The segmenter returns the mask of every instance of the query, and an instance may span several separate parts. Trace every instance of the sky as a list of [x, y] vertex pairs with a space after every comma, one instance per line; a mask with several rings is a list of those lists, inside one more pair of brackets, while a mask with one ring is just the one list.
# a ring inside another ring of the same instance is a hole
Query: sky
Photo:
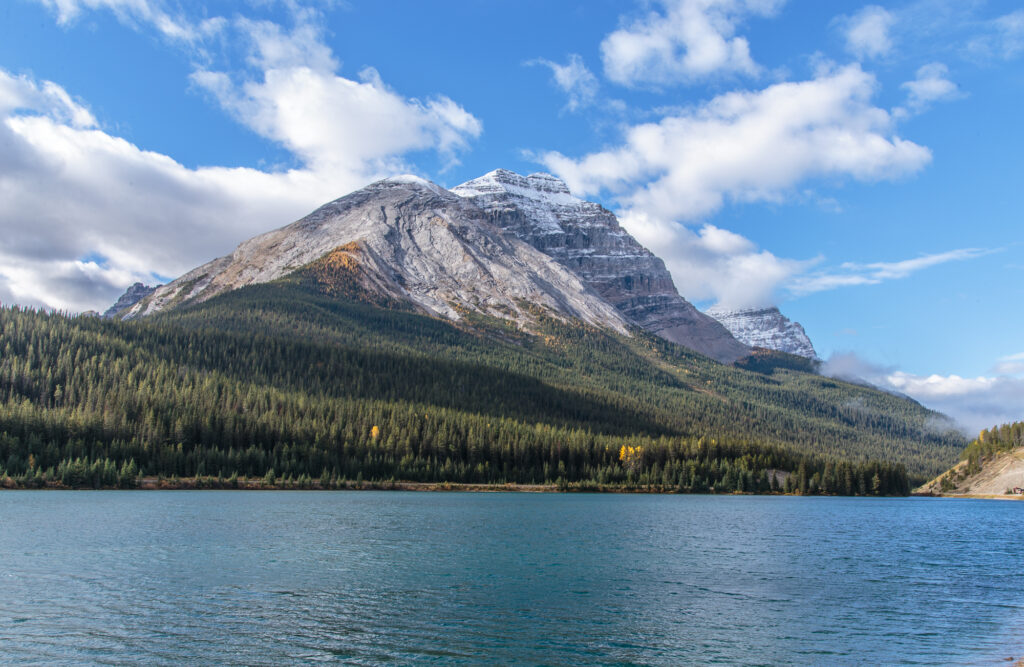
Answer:
[[809, 0], [464, 0], [456, 2], [334, 0], [5, 0], [0, 12], [0, 301], [70, 311], [105, 310], [130, 283], [162, 283], [234, 248], [240, 241], [297, 219], [320, 205], [382, 177], [411, 172], [450, 187], [500, 167], [526, 174], [544, 170], [564, 179], [575, 194], [608, 206], [636, 238], [665, 260], [682, 295], [702, 308], [774, 306], [803, 324], [829, 372], [904, 393], [954, 417], [969, 430], [1024, 417], [1024, 219], [1024, 128], [1024, 10], [1018, 1], [926, 0], [875, 3]]

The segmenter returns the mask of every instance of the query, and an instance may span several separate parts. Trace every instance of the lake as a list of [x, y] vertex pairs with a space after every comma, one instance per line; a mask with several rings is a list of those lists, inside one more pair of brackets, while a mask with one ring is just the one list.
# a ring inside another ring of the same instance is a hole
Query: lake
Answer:
[[540, 494], [493, 493], [158, 491], [0, 491], [0, 650], [3, 662], [66, 663], [344, 663], [527, 664], [992, 664], [1024, 653], [1024, 503], [976, 500]]

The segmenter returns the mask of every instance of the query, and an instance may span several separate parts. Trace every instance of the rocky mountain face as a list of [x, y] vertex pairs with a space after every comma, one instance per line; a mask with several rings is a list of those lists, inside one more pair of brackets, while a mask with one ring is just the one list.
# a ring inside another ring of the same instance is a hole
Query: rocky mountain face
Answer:
[[705, 313], [720, 322], [738, 339], [747, 345], [785, 352], [814, 360], [818, 358], [813, 346], [802, 325], [787, 318], [775, 307], [732, 310], [715, 308], [708, 309]]
[[110, 318], [131, 307], [154, 292], [159, 286], [153, 287], [147, 286], [140, 282], [136, 282], [128, 288], [108, 310], [103, 313], [103, 317]]
[[534, 174], [526, 177], [500, 169], [456, 187], [451, 191], [482, 208], [489, 221], [548, 255], [575, 274], [616, 309], [630, 323], [728, 364], [749, 353], [749, 349], [716, 320], [700, 312], [677, 292], [670, 274], [661, 260], [640, 244], [620, 226], [614, 214], [597, 204], [573, 197], [564, 182], [548, 174]]
[[319, 275], [353, 278], [365, 292], [404, 302], [425, 313], [457, 320], [466, 312], [475, 312], [512, 320], [527, 330], [540, 314], [573, 319], [628, 334], [628, 320], [591, 289], [584, 280], [530, 245], [489, 224], [485, 213], [472, 202], [424, 180], [409, 176], [383, 180], [325, 205], [299, 221], [243, 242], [234, 252], [195, 269], [157, 290], [125, 311], [126, 319], [146, 315], [186, 303], [202, 301], [235, 288], [272, 281], [314, 264]]

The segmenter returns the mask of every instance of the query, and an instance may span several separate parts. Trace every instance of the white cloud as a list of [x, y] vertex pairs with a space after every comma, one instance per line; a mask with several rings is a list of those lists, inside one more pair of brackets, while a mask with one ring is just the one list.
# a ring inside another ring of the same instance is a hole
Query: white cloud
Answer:
[[547, 67], [551, 70], [554, 82], [569, 98], [565, 110], [572, 112], [591, 105], [594, 101], [598, 88], [598, 81], [594, 74], [586, 67], [581, 56], [577, 54], [570, 54], [568, 62], [564, 65], [545, 59], [536, 59], [528, 62], [529, 65], [542, 65]]
[[218, 31], [223, 23], [217, 20], [207, 20], [194, 25], [180, 16], [172, 16], [164, 7], [164, 3], [159, 0], [36, 0], [56, 13], [58, 22], [62, 25], [67, 25], [75, 21], [83, 12], [104, 9], [110, 10], [122, 22], [130, 25], [149, 24], [159, 31], [163, 36], [176, 41], [193, 42]]
[[891, 114], [871, 104], [877, 81], [856, 64], [822, 72], [813, 80], [775, 84], [759, 91], [726, 93], [701, 106], [649, 123], [627, 128], [623, 145], [574, 159], [552, 151], [539, 157], [547, 168], [563, 178], [578, 194], [593, 194], [605, 189], [614, 194], [623, 208], [660, 220], [691, 220], [717, 212], [728, 198], [739, 202], [782, 201], [800, 181], [820, 176], [848, 176], [865, 181], [888, 179], [915, 172], [931, 160], [929, 149], [895, 136]]
[[[72, 310], [104, 308], [118, 292], [135, 280], [153, 282], [152, 274], [175, 275], [228, 250], [241, 239], [290, 220], [307, 211], [313, 204], [340, 194], [329, 175], [303, 170], [272, 174], [249, 169], [204, 168], [188, 169], [166, 156], [144, 150], [100, 130], [67, 125], [50, 107], [34, 106], [31, 113], [5, 112], [0, 127], [0, 236], [4, 238], [0, 267], [7, 289], [21, 302]], [[0, 91], [13, 81], [24, 83], [0, 72]], [[82, 259], [91, 256], [104, 257], [103, 265]], [[80, 286], [68, 286], [77, 275]], [[341, 187], [360, 185], [354, 181]]]
[[739, 23], [748, 16], [770, 16], [783, 4], [784, 0], [661, 0], [663, 12], [653, 11], [635, 22], [608, 35], [601, 44], [605, 74], [611, 80], [624, 85], [666, 85], [700, 80], [718, 74], [756, 74], [761, 70], [751, 57], [748, 40], [734, 34]]
[[973, 249], [961, 249], [893, 262], [855, 263], [847, 262], [831, 268], [814, 269], [823, 263], [823, 257], [800, 260], [779, 257], [758, 247], [750, 240], [731, 231], [706, 223], [695, 231], [678, 224], [660, 222], [635, 211], [621, 217], [621, 224], [643, 244], [664, 260], [672, 275], [677, 288], [686, 298], [698, 301], [714, 300], [717, 306], [733, 309], [773, 305], [786, 298], [847, 287], [879, 284], [885, 281], [905, 278], [919, 271], [953, 261], [968, 260], [986, 255], [992, 251]]
[[[261, 135], [280, 143], [298, 158], [302, 167], [280, 172], [218, 167], [186, 168], [168, 156], [148, 151], [99, 129], [93, 116], [57, 84], [15, 77], [0, 69], [0, 238], [0, 293], [17, 302], [71, 310], [105, 309], [124, 288], [136, 280], [153, 283], [157, 275], [175, 276], [232, 248], [243, 239], [294, 220], [316, 206], [380, 177], [416, 169], [403, 157], [414, 151], [433, 151], [449, 161], [481, 131], [479, 120], [443, 95], [423, 101], [406, 98], [386, 86], [374, 70], [365, 70], [359, 82], [335, 75], [333, 55], [315, 38], [319, 33], [302, 23], [289, 33], [268, 24], [236, 19], [235, 26], [251, 37], [250, 67], [257, 71], [244, 75], [199, 70], [193, 78], [242, 122]], [[69, 13], [90, 3], [66, 3]], [[136, 11], [148, 3], [126, 3]]]
[[982, 32], [968, 43], [967, 48], [968, 53], [976, 58], [1011, 60], [1024, 52], [1024, 9], [1020, 9], [989, 22], [984, 27]]
[[1024, 419], [1024, 378], [1007, 373], [967, 378], [956, 375], [918, 375], [876, 365], [866, 361], [851, 353], [833, 355], [822, 368], [822, 374], [843, 379], [866, 382], [877, 387], [909, 396], [927, 407], [952, 417], [970, 433], [995, 425]]
[[794, 276], [805, 270], [818, 260], [802, 261], [780, 258], [765, 250], [758, 249], [749, 239], [730, 231], [707, 223], [695, 232], [681, 225], [661, 222], [635, 212], [622, 217], [621, 223], [640, 242], [664, 260], [680, 293], [689, 299], [698, 301], [713, 300], [720, 306], [731, 309], [771, 305], [778, 302], [780, 288]]
[[795, 277], [788, 285], [789, 290], [795, 294], [802, 295], [834, 289], [839, 287], [878, 284], [886, 280], [901, 279], [921, 270], [949, 262], [972, 259], [990, 254], [990, 250], [967, 248], [926, 255], [920, 257], [894, 262], [879, 262], [863, 264], [847, 262], [842, 264], [837, 268], [809, 273]]
[[213, 94], [220, 104], [254, 132], [281, 144], [316, 172], [331, 172], [346, 180], [365, 180], [367, 176], [407, 170], [397, 156], [413, 151], [435, 149], [452, 161], [456, 152], [466, 147], [468, 139], [478, 136], [482, 130], [481, 122], [446, 96], [438, 96], [424, 101], [406, 98], [391, 90], [371, 67], [363, 70], [358, 81], [335, 75], [336, 64], [328, 48], [319, 42], [318, 29], [301, 23], [288, 34], [272, 23], [240, 20], [237, 26], [250, 38], [253, 49], [249, 61], [259, 69], [254, 76], [244, 76], [238, 81], [226, 72], [199, 70], [192, 75], [193, 82]]
[[927, 109], [933, 102], [957, 98], [960, 93], [957, 85], [948, 78], [948, 67], [938, 62], [924, 65], [917, 70], [915, 79], [904, 83], [900, 86], [907, 91], [906, 108], [899, 108], [894, 110], [894, 114], [902, 116], [911, 113], [919, 113]]
[[893, 116], [870, 103], [877, 87], [875, 79], [858, 65], [822, 70], [815, 79], [775, 84], [760, 91], [726, 93], [694, 109], [673, 109], [661, 121], [627, 127], [623, 144], [576, 159], [552, 151], [538, 158], [551, 171], [566, 180], [573, 192], [583, 195], [608, 191], [621, 207], [620, 216], [626, 228], [666, 262], [682, 295], [694, 300], [715, 299], [725, 307], [764, 306], [776, 301], [780, 290], [800, 294], [852, 284], [864, 284], [889, 278], [898, 267], [848, 265], [839, 271], [807, 273], [820, 259], [783, 259], [730, 232], [705, 223], [696, 233], [683, 225], [716, 213], [727, 202], [781, 201], [808, 196], [798, 185], [813, 178], [844, 176], [866, 181], [894, 178], [917, 171], [932, 159], [929, 149], [895, 136]]
[[999, 359], [993, 369], [993, 373], [1004, 375], [1024, 375], [1024, 353], [1005, 356]]
[[884, 8], [876, 5], [868, 5], [851, 17], [843, 17], [838, 21], [843, 30], [847, 51], [862, 59], [883, 57], [891, 53], [894, 47], [891, 31], [896, 21], [896, 17]]
[[897, 371], [886, 377], [888, 383], [895, 389], [909, 395], [928, 407], [947, 414], [973, 432], [996, 425], [1024, 419], [1024, 379], [1018, 377], [1000, 376], [965, 378], [955, 375], [942, 376], [935, 374], [928, 376], [919, 376]]

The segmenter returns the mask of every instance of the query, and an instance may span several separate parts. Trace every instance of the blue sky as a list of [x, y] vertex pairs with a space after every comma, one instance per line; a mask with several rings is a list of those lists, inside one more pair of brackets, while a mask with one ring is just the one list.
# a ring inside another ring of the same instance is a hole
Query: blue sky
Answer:
[[231, 250], [240, 240], [293, 220], [319, 205], [384, 175], [412, 171], [449, 187], [499, 167], [556, 173], [578, 194], [616, 210], [627, 229], [667, 261], [682, 294], [699, 305], [776, 305], [803, 325], [830, 367], [905, 392], [974, 426], [1024, 416], [1024, 262], [1021, 258], [1024, 133], [1019, 118], [1024, 96], [1024, 11], [1017, 2], [932, 0], [884, 3], [753, 0], [367, 2], [258, 0], [247, 3], [173, 0], [9, 0], [0, 14], [0, 301], [76, 310], [103, 309], [132, 281], [157, 282]]

